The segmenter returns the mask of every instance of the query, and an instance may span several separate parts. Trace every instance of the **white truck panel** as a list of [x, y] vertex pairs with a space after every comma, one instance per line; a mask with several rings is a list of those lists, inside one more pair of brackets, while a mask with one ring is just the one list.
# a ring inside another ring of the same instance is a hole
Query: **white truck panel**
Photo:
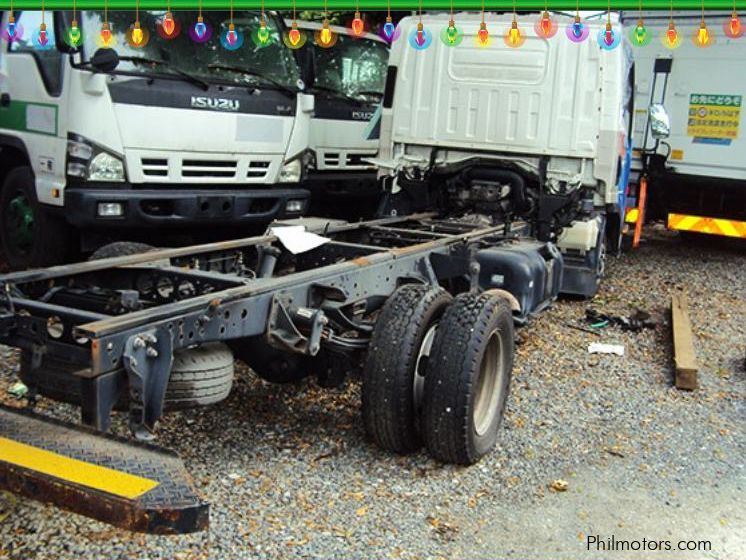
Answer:
[[[646, 110], [650, 101], [654, 62], [656, 58], [673, 58], [664, 106], [671, 117], [671, 135], [666, 141], [672, 150], [667, 164], [672, 173], [719, 178], [746, 179], [746, 141], [743, 129], [743, 114], [746, 101], [746, 76], [744, 62], [746, 58], [746, 42], [743, 38], [729, 39], [723, 34], [722, 25], [730, 16], [730, 12], [708, 13], [706, 23], [716, 37], [715, 43], [707, 48], [698, 48], [691, 42], [691, 36], [700, 26], [699, 14], [692, 12], [674, 12], [676, 27], [682, 37], [680, 48], [671, 51], [663, 46], [658, 37], [668, 28], [668, 15], [653, 12], [644, 14], [646, 29], [655, 36], [648, 46], [634, 49], [636, 85], [635, 91], [636, 121], [635, 148], [641, 148], [647, 120]], [[740, 97], [740, 108], [730, 107], [740, 113], [737, 121], [740, 126], [726, 125], [716, 136], [726, 136], [728, 129], [736, 133], [735, 137], [701, 141], [696, 135], [696, 129], [689, 128], [690, 112], [703, 110], [702, 104], [692, 102], [692, 95], [705, 94], [719, 96]], [[637, 25], [637, 14], [630, 12], [625, 27]], [[659, 75], [654, 101], [659, 102], [663, 76]], [[654, 142], [648, 133], [647, 147], [652, 149]]]

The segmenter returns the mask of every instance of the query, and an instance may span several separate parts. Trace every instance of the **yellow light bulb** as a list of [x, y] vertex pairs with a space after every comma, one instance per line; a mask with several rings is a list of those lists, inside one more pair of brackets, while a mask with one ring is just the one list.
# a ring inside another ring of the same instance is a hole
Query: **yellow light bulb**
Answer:
[[140, 26], [140, 22], [136, 21], [132, 30], [131, 35], [132, 42], [136, 45], [140, 45], [143, 40], [143, 32]]

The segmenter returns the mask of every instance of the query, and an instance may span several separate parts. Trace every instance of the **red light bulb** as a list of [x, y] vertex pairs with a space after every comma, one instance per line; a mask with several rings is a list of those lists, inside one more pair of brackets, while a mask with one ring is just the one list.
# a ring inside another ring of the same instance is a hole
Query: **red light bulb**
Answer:
[[351, 25], [352, 30], [355, 35], [361, 35], [364, 31], [364, 23], [362, 19], [359, 11], [356, 11], [353, 19]]
[[488, 44], [489, 38], [489, 34], [485, 22], [480, 22], [480, 28], [477, 34], [479, 41], [483, 46]]
[[169, 10], [165, 15], [162, 21], [162, 28], [165, 34], [169, 36], [173, 34], [175, 30], [175, 21], [171, 12]]
[[544, 11], [541, 21], [540, 25], [542, 31], [545, 36], [548, 36], [551, 31], [552, 23], [549, 15], [547, 11]]
[[734, 12], [731, 17], [729, 23], [729, 29], [732, 37], [736, 37], [740, 36], [741, 32], [741, 23], [738, 15]]
[[612, 45], [614, 39], [611, 24], [607, 22], [604, 37], [604, 41], [608, 46]]

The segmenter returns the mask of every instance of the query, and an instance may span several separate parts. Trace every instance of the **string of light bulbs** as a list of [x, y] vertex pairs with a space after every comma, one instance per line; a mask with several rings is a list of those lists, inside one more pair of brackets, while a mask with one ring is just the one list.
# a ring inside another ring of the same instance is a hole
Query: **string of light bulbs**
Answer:
[[[244, 45], [244, 32], [249, 32], [254, 46], [263, 47], [275, 42], [267, 24], [264, 0], [260, 4], [261, 8], [259, 24], [246, 31], [246, 25], [237, 26], [234, 20], [234, 0], [230, 0], [228, 21], [220, 24], [219, 42], [226, 50], [236, 50]], [[598, 32], [597, 41], [601, 49], [610, 50], [621, 44], [621, 30], [611, 20], [611, 1], [607, 0], [606, 22]], [[424, 50], [431, 44], [432, 34], [423, 22], [423, 1], [418, 0], [416, 27], [409, 33], [408, 42], [415, 50]], [[37, 50], [54, 48], [53, 32], [46, 24], [46, 0], [41, 0], [41, 23], [31, 32], [30, 41]], [[123, 35], [132, 48], [142, 48], [149, 43], [150, 33], [140, 22], [139, 0], [135, 0], [135, 19]], [[548, 40], [557, 33], [558, 25], [549, 8], [549, 0], [544, 0], [543, 8], [533, 25], [536, 37]], [[704, 0], [700, 0], [700, 20], [691, 36], [692, 43], [698, 48], [707, 48], [715, 43], [715, 35], [707, 25]], [[178, 37], [181, 27], [171, 8], [171, 0], [165, 0], [166, 10], [162, 18], [156, 22], [156, 29], [161, 38], [168, 40]], [[298, 26], [296, 0], [292, 0], [292, 26], [281, 35], [283, 44], [292, 49], [301, 48], [306, 42], [306, 32]], [[660, 34], [660, 42], [666, 49], [676, 49], [682, 44], [682, 38], [674, 22], [674, 1], [668, 0], [668, 25]], [[313, 35], [316, 46], [329, 48], [335, 45], [339, 36], [331, 30], [327, 0], [323, 0], [323, 23]], [[455, 22], [454, 0], [450, 0], [448, 24], [440, 29], [440, 39], [446, 46], [458, 46], [465, 36]], [[518, 48], [526, 41], [526, 35], [519, 25], [516, 0], [512, 0], [512, 19], [503, 36], [505, 45], [511, 48]], [[580, 43], [588, 38], [590, 29], [580, 16], [580, 0], [575, 0], [575, 15], [566, 28], [566, 37], [573, 42]], [[189, 28], [189, 36], [194, 42], [205, 43], [212, 38], [213, 29], [203, 16], [203, 0], [198, 0], [198, 14], [196, 22]], [[637, 6], [639, 15], [637, 23], [627, 34], [630, 44], [635, 47], [647, 46], [652, 38], [643, 20], [643, 0], [639, 0]], [[0, 34], [8, 43], [21, 40], [24, 35], [23, 25], [16, 20], [12, 0], [9, 0], [10, 8], [7, 21]], [[75, 49], [82, 44], [82, 32], [78, 21], [77, 0], [72, 0], [72, 20], [61, 39]], [[108, 0], [103, 0], [103, 19], [100, 31], [94, 42], [100, 47], [115, 47], [116, 40], [108, 16]], [[745, 31], [737, 11], [737, 0], [733, 0], [731, 14], [722, 24], [725, 37], [732, 39], [743, 37]], [[481, 48], [489, 47], [492, 42], [488, 27], [485, 0], [482, 0], [478, 28], [474, 36], [475, 45]], [[391, 14], [391, 0], [387, 0], [385, 21], [378, 28], [377, 33], [389, 43], [397, 39], [401, 30], [393, 21]], [[349, 35], [354, 38], [362, 37], [368, 30], [366, 20], [360, 10], [360, 1], [356, 0], [354, 15], [349, 24]]]

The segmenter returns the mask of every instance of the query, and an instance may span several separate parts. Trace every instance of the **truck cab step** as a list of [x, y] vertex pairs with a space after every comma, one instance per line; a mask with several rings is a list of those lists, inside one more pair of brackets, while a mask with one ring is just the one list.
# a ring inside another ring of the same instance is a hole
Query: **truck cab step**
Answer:
[[199, 496], [181, 459], [171, 451], [49, 418], [32, 412], [0, 406], [0, 488], [40, 501], [54, 504], [63, 508], [132, 531], [163, 534], [188, 533], [207, 529], [209, 521], [209, 504]]

